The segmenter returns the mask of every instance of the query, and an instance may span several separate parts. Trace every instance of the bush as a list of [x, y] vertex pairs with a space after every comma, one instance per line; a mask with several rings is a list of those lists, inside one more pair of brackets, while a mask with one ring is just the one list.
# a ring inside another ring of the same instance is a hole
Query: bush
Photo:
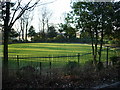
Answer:
[[78, 69], [79, 65], [77, 62], [73, 61], [69, 61], [67, 65], [65, 67], [65, 73], [69, 75], [77, 74], [77, 71], [76, 70]]
[[120, 57], [116, 56], [112, 56], [114, 57], [110, 57], [111, 62], [112, 60], [113, 65], [115, 65], [119, 64], [120, 60]]
[[34, 76], [35, 72], [35, 68], [31, 66], [25, 66], [21, 68], [20, 68], [17, 73], [17, 76], [20, 78], [28, 79], [28, 80], [32, 78]]
[[83, 65], [81, 70], [84, 72], [87, 72], [95, 69], [94, 65], [93, 64], [93, 60], [89, 60], [87, 61], [86, 61], [84, 65]]
[[102, 62], [98, 62], [97, 65], [97, 70], [99, 71], [103, 69], [104, 67], [103, 63]]
[[91, 39], [85, 38], [80, 38], [80, 42], [83, 43], [91, 43], [92, 42]]
[[85, 65], [93, 65], [93, 60], [89, 60], [85, 62]]
[[65, 37], [61, 35], [56, 35], [58, 36], [54, 37], [54, 41], [59, 42], [66, 42], [66, 41]]

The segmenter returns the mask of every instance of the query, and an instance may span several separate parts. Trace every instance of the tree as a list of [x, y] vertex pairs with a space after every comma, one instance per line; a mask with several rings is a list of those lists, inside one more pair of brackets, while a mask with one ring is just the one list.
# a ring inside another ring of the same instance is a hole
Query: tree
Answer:
[[[21, 4], [22, 0], [17, 0], [17, 2], [16, 3], [6, 2], [2, 2], [2, 15], [3, 13], [2, 18], [4, 22], [4, 28], [3, 26], [4, 34], [4, 53], [3, 68], [4, 78], [5, 80], [8, 76], [8, 37], [11, 29], [15, 23], [25, 12], [26, 11], [32, 9], [34, 9], [36, 5], [37, 5], [40, 0], [38, 0], [34, 3], [32, 5], [32, 0], [30, 0], [27, 4], [23, 5]], [[10, 15], [10, 8], [13, 8], [13, 13], [12, 11]]]
[[91, 43], [91, 38], [89, 33], [85, 31], [81, 31], [80, 34], [80, 41], [84, 43]]
[[[25, 23], [23, 17], [21, 15], [20, 22], [20, 30], [21, 28], [20, 32], [22, 33], [22, 41], [24, 41], [24, 35]], [[19, 33], [19, 35], [20, 35], [20, 34]]]
[[[22, 33], [22, 41], [26, 41], [27, 43], [28, 31], [29, 27], [30, 29], [31, 22], [33, 18], [33, 15], [30, 13], [33, 11], [27, 11], [21, 16], [20, 21], [20, 26], [21, 28], [19, 32], [20, 33]], [[20, 35], [21, 34], [19, 34], [19, 35]]]
[[[113, 11], [114, 13], [113, 7], [113, 3], [111, 2], [75, 2], [77, 3], [73, 3], [72, 10], [73, 8], [73, 13], [71, 14], [74, 14], [70, 16], [72, 16], [72, 19], [74, 19], [74, 23], [75, 23], [77, 28], [79, 28], [84, 31], [89, 33], [91, 37], [92, 42], [92, 46], [93, 58], [95, 65], [97, 61], [97, 55], [99, 55], [99, 63], [101, 60], [101, 54], [102, 48], [104, 37], [106, 34], [111, 33], [111, 32], [113, 29], [112, 21]], [[100, 48], [98, 50], [98, 44], [100, 44]]]
[[49, 27], [49, 20], [52, 14], [52, 12], [51, 12], [46, 8], [48, 7], [43, 7], [41, 11], [43, 11], [39, 13], [41, 13], [41, 17], [39, 14], [40, 19], [39, 17], [39, 23], [40, 21], [39, 25], [39, 29], [40, 29], [40, 22], [42, 24], [41, 28], [42, 26], [42, 32], [39, 30], [39, 33], [40, 31], [44, 42], [46, 38], [45, 30], [46, 28], [46, 33]]
[[31, 22], [33, 18], [33, 14], [32, 16], [30, 16], [31, 12], [30, 11], [26, 12], [24, 16], [26, 26], [25, 24], [25, 40], [27, 43], [28, 39], [27, 41], [28, 33], [28, 28], [30, 28]]
[[9, 35], [10, 39], [13, 39], [18, 37], [20, 35], [12, 28]]
[[57, 34], [56, 30], [54, 26], [50, 26], [48, 29], [47, 36], [49, 38], [53, 38], [57, 36]]
[[19, 35], [19, 33], [12, 28], [9, 34], [9, 43], [13, 43], [18, 41], [17, 38]]
[[36, 34], [35, 30], [33, 26], [31, 26], [28, 31], [28, 36], [31, 37], [31, 41], [32, 41], [32, 37], [33, 39]]
[[59, 31], [62, 32], [64, 32], [65, 37], [68, 39], [76, 38], [76, 34], [77, 30], [69, 25], [70, 24], [61, 24], [60, 27]]
[[116, 43], [116, 44], [120, 45], [120, 1], [115, 3], [114, 4], [114, 10], [113, 21], [114, 29], [111, 36], [114, 41], [115, 39]]

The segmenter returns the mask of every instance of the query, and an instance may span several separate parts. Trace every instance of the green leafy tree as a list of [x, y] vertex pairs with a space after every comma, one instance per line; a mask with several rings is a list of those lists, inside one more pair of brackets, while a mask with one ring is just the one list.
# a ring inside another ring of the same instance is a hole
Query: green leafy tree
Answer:
[[57, 34], [56, 30], [54, 26], [49, 26], [51, 27], [48, 27], [47, 37], [49, 38], [53, 38], [57, 36]]
[[36, 34], [35, 30], [33, 26], [31, 26], [28, 31], [28, 36], [31, 37], [31, 41], [32, 39], [32, 37], [33, 39]]
[[70, 24], [61, 24], [60, 27], [62, 29], [58, 30], [64, 32], [65, 37], [68, 39], [76, 38], [76, 34], [77, 30], [69, 25]]
[[16, 38], [20, 35], [16, 32], [18, 31], [16, 31], [12, 28], [10, 32], [9, 36], [11, 39]]
[[91, 43], [91, 38], [89, 33], [84, 31], [79, 32], [81, 33], [80, 36], [80, 41], [84, 43]]
[[[113, 22], [112, 18], [113, 19], [112, 17], [114, 12], [113, 5], [114, 7], [114, 3], [110, 2], [74, 2], [72, 8], [74, 13], [71, 14], [74, 14], [70, 16], [74, 17], [74, 22], [76, 25], [76, 27], [82, 29], [84, 31], [89, 33], [91, 37], [92, 43], [93, 58], [95, 65], [97, 61], [97, 55], [99, 55], [99, 63], [101, 60], [101, 54], [102, 48], [104, 37], [104, 36], [108, 34], [109, 35], [110, 35], [113, 29], [112, 20]], [[100, 44], [100, 48], [98, 50], [98, 44]]]
[[120, 44], [120, 1], [118, 2], [114, 3], [114, 9], [113, 22], [114, 27], [115, 27], [113, 31], [111, 36], [113, 41], [114, 39], [115, 41], [119, 46]]
[[9, 36], [9, 43], [17, 42], [17, 38], [19, 35], [19, 33], [12, 28], [10, 31]]

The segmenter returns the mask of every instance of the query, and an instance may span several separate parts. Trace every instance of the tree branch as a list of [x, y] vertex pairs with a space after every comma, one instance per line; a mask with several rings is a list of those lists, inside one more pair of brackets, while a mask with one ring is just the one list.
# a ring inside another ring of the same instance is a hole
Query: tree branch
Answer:
[[[11, 19], [11, 22], [9, 23], [9, 26], [11, 29], [14, 24], [25, 13], [25, 11], [30, 9], [33, 8], [33, 10], [40, 0], [38, 0], [32, 6], [29, 6], [32, 0], [31, 0], [22, 8], [22, 7], [20, 7], [20, 3], [22, 3], [20, 2], [21, 0], [18, 2], [18, 6], [13, 15], [12, 19]], [[20, 8], [22, 10], [19, 12], [18, 16], [15, 18], [15, 15]], [[14, 18], [15, 18], [15, 19]]]
[[18, 1], [18, 4], [14, 12], [11, 20], [10, 23], [12, 23], [16, 13], [19, 9], [20, 8], [20, 4], [22, 0], [19, 1], [19, 0]]
[[54, 1], [49, 2], [37, 5], [36, 7], [40, 7], [39, 6], [48, 4], [53, 3], [58, 0], [54, 0]]

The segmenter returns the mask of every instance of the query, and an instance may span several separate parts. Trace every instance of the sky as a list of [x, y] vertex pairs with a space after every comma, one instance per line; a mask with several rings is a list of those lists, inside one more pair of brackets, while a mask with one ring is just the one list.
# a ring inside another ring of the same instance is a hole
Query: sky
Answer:
[[[34, 12], [32, 12], [34, 17], [33, 16], [33, 20], [31, 24], [32, 25], [34, 26], [35, 30], [37, 30], [38, 33], [39, 29], [39, 24], [38, 26], [39, 22], [39, 19], [41, 15], [42, 9], [44, 7], [46, 7], [48, 11], [52, 12], [52, 14], [50, 18], [49, 17], [49, 21], [50, 25], [51, 23], [55, 25], [60, 23], [64, 23], [64, 21], [65, 13], [69, 13], [67, 12], [71, 11], [71, 9], [70, 5], [71, 1], [75, 1], [73, 0], [40, 0], [39, 5], [40, 6], [36, 7]], [[27, 3], [31, 0], [22, 0], [24, 4], [25, 3]], [[14, 2], [18, 0], [16, 0], [11, 0], [11, 2]], [[42, 5], [40, 5], [45, 3], [49, 3], [48, 4]], [[37, 0], [32, 0], [34, 2]], [[120, 0], [115, 0], [118, 1]], [[53, 3], [50, 3], [51, 2]]]
[[[49, 24], [50, 23], [56, 24], [55, 25], [60, 23], [64, 23], [65, 13], [67, 13], [72, 10], [70, 6], [71, 1], [80, 1], [78, 0], [41, 0], [40, 3], [50, 2], [54, 1], [55, 2], [51, 3], [45, 5], [41, 5], [41, 6], [36, 8], [36, 13], [35, 11], [34, 16], [37, 18], [34, 18], [33, 23], [33, 24], [37, 30], [39, 26], [38, 27], [38, 22], [39, 22], [38, 18], [39, 14], [42, 14], [37, 12], [43, 8], [41, 7], [45, 7], [49, 10], [48, 11], [52, 12], [52, 15], [49, 20]], [[100, 1], [105, 1], [103, 0], [97, 0]], [[120, 0], [114, 0], [116, 1], [120, 1]], [[37, 13], [38, 15], [36, 15]]]
[[[50, 18], [49, 19], [49, 23], [52, 24], [56, 24], [54, 25], [61, 23], [65, 22], [64, 21], [64, 14], [69, 12], [71, 9], [70, 4], [71, 0], [40, 0], [39, 5], [38, 3], [38, 8], [37, 6], [33, 12], [32, 11], [33, 16], [33, 20], [31, 24], [32, 24], [37, 31], [39, 31], [39, 25], [38, 27], [39, 19], [37, 18], [40, 18], [42, 10], [43, 7], [46, 7], [48, 11], [50, 11], [52, 14]], [[27, 3], [31, 0], [22, 0], [24, 4], [25, 3]], [[11, 0], [11, 2], [15, 2], [17, 0]], [[43, 5], [44, 3], [48, 3], [44, 5]], [[35, 1], [37, 0], [32, 0]]]
[[[71, 9], [70, 4], [71, 0], [46, 0], [46, 2], [50, 2], [53, 1], [55, 2], [44, 5], [40, 5], [42, 6], [36, 8], [37, 13], [36, 11], [34, 15], [38, 18], [34, 18], [34, 19], [33, 23], [38, 22], [39, 22], [38, 17], [40, 16], [36, 15], [36, 13], [41, 14], [41, 11], [40, 10], [44, 7], [46, 7], [47, 10], [52, 13], [52, 14], [49, 19], [49, 23], [56, 24], [54, 25], [61, 23], [65, 22], [64, 21], [64, 17], [65, 13], [68, 13]], [[37, 27], [39, 26], [35, 25], [33, 26]], [[44, 1], [45, 3], [45, 0]]]

